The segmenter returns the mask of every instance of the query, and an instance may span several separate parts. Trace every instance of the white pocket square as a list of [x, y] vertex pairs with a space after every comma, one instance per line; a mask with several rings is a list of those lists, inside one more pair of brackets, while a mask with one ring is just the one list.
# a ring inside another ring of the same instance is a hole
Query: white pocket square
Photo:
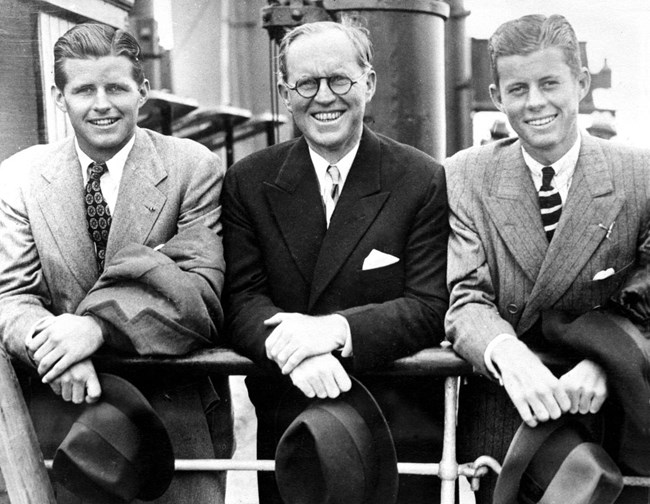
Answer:
[[399, 261], [399, 258], [389, 254], [373, 249], [365, 259], [362, 266], [362, 270], [367, 270], [374, 269], [390, 265], [395, 263]]
[[614, 269], [610, 267], [610, 268], [603, 270], [600, 271], [595, 274], [593, 278], [593, 281], [600, 281], [605, 279], [611, 276], [615, 273]]

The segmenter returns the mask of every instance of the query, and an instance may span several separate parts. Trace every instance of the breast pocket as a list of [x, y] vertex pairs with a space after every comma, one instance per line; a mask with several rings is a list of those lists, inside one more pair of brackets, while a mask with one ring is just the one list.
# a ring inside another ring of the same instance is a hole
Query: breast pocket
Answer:
[[360, 270], [357, 272], [359, 285], [368, 303], [372, 302], [377, 303], [403, 296], [404, 284], [404, 273], [402, 260], [399, 262], [383, 267], [366, 270]]
[[[600, 280], [596, 279], [592, 280], [592, 284], [599, 295], [598, 305], [606, 302], [606, 300], [620, 289], [627, 277], [633, 270], [633, 267], [636, 261], [630, 261], [620, 267], [612, 274]], [[604, 273], [607, 270], [601, 270], [595, 274]]]

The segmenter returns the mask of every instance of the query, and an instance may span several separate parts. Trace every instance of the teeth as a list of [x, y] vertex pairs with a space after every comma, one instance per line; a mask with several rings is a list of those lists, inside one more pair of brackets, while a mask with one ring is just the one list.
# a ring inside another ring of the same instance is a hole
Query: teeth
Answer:
[[550, 116], [545, 118], [534, 120], [528, 121], [528, 124], [535, 126], [542, 126], [548, 124], [554, 120], [556, 116]]
[[314, 116], [317, 120], [326, 122], [329, 121], [333, 121], [339, 118], [342, 114], [342, 112], [338, 111], [340, 112], [326, 112], [318, 113], [314, 114]]
[[107, 126], [112, 124], [116, 122], [116, 119], [100, 119], [91, 121], [93, 124], [100, 126]]

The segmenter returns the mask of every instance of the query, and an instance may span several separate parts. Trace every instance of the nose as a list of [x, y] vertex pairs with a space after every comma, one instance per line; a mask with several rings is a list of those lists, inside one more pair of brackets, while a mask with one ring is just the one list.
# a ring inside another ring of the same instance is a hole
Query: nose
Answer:
[[319, 81], [319, 88], [317, 93], [313, 99], [321, 103], [325, 103], [334, 101], [336, 99], [336, 95], [333, 93], [329, 87], [327, 78], [321, 78]]
[[96, 92], [94, 101], [93, 106], [96, 110], [104, 111], [110, 109], [111, 105], [107, 93], [102, 89], [100, 89]]
[[531, 86], [528, 93], [527, 106], [530, 108], [539, 108], [545, 105], [547, 100], [546, 96], [542, 90], [537, 86]]

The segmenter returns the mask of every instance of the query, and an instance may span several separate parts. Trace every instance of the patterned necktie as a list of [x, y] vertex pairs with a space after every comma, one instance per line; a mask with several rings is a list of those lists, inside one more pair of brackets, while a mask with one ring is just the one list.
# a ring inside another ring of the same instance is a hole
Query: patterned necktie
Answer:
[[86, 214], [89, 233], [96, 247], [96, 256], [99, 272], [103, 271], [105, 261], [106, 247], [112, 219], [109, 208], [102, 194], [100, 183], [101, 176], [107, 171], [107, 167], [105, 163], [92, 163], [89, 167], [89, 177], [85, 189], [85, 194]]
[[329, 224], [331, 217], [339, 197], [340, 191], [340, 172], [336, 166], [329, 166], [327, 169], [324, 192], [324, 199], [327, 223]]
[[551, 185], [552, 178], [554, 177], [556, 171], [551, 167], [545, 167], [541, 169], [543, 174], [542, 185], [539, 194], [539, 199], [543, 226], [548, 240], [550, 242], [556, 229], [561, 215], [562, 207], [562, 201], [558, 190]]

